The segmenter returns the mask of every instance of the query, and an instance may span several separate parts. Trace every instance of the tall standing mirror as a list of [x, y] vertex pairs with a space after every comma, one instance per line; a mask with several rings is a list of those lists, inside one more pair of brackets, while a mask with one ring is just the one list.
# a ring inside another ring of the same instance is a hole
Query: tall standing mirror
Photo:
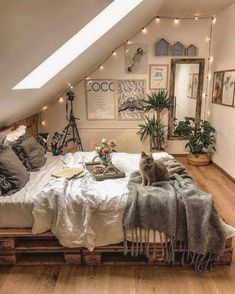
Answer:
[[174, 97], [174, 105], [169, 114], [168, 135], [169, 139], [174, 139], [187, 138], [191, 136], [187, 132], [187, 123], [195, 126], [195, 130], [199, 126], [200, 122], [202, 101], [203, 83], [204, 77], [204, 71], [205, 59], [172, 59], [171, 64], [170, 89], [170, 95]]

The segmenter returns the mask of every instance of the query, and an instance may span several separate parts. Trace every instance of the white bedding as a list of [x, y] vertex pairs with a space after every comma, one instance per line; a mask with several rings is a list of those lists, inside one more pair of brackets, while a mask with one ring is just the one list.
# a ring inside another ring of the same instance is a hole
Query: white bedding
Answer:
[[33, 207], [33, 201], [42, 190], [45, 185], [50, 181], [50, 176], [52, 172], [56, 169], [61, 168], [64, 164], [60, 157], [53, 157], [49, 152], [47, 155], [47, 160], [46, 164], [42, 167], [40, 171], [30, 173], [30, 178], [28, 182], [24, 188], [10, 196], [0, 197], [0, 228], [23, 228], [32, 227], [33, 223], [32, 209]]
[[[89, 173], [83, 178], [75, 180], [69, 181], [62, 179], [56, 179], [50, 182], [36, 198], [34, 202], [33, 214], [34, 218], [33, 229], [33, 233], [41, 233], [45, 231], [50, 230], [54, 233], [62, 244], [69, 247], [85, 247], [91, 250], [96, 246], [104, 246], [110, 244], [114, 244], [123, 241], [123, 236], [122, 221], [128, 195], [127, 185], [130, 173], [138, 169], [139, 155], [135, 154], [117, 153], [112, 156], [113, 163], [120, 169], [126, 172], [127, 176], [123, 179], [107, 180], [100, 182], [95, 181]], [[76, 167], [87, 161], [91, 161], [95, 154], [92, 152], [78, 152], [78, 153], [66, 155], [63, 160], [67, 166]], [[154, 153], [155, 159], [165, 157], [172, 157], [166, 153]], [[228, 236], [235, 234], [235, 230], [227, 226]]]
[[[33, 233], [37, 234], [50, 230], [53, 232], [64, 246], [73, 247], [82, 246], [91, 250], [96, 246], [104, 246], [110, 244], [114, 244], [123, 241], [122, 221], [128, 194], [127, 185], [130, 173], [138, 169], [138, 164], [140, 155], [136, 154], [118, 153], [113, 154], [112, 161], [118, 168], [126, 173], [126, 178], [113, 180], [107, 180], [100, 182], [95, 181], [92, 176], [88, 173], [84, 178], [71, 180], [57, 179], [51, 177], [52, 172], [65, 166], [72, 167], [79, 167], [83, 166], [84, 162], [91, 161], [96, 154], [95, 152], [78, 152], [73, 154], [68, 154], [63, 157], [54, 157], [49, 155], [46, 165], [38, 172], [30, 174], [30, 180], [22, 190], [9, 197], [0, 197], [0, 227], [13, 227], [17, 228], [32, 227]], [[163, 157], [172, 157], [166, 153], [154, 153], [155, 159]], [[235, 235], [235, 230], [227, 225], [228, 237]]]

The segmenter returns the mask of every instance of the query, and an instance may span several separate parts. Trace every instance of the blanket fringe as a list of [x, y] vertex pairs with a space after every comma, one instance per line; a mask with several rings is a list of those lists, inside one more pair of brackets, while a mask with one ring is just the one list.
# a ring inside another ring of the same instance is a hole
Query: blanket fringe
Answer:
[[[211, 269], [216, 256], [210, 253], [203, 255], [198, 254], [194, 252], [187, 250], [187, 246], [186, 242], [182, 241], [176, 242], [175, 236], [170, 236], [161, 232], [151, 230], [153, 234], [153, 244], [152, 257], [154, 261], [156, 259], [156, 255], [157, 247], [156, 236], [157, 232], [159, 235], [161, 247], [161, 256], [167, 264], [175, 265], [175, 254], [176, 244], [178, 244], [179, 251], [182, 253], [181, 259], [181, 263], [183, 266], [188, 265], [193, 266], [196, 272], [202, 273]], [[135, 228], [130, 230], [124, 229], [124, 254], [127, 255], [130, 251], [131, 256], [136, 257], [140, 255], [145, 255], [146, 257], [150, 257], [150, 231], [149, 229]], [[127, 233], [129, 230], [131, 233], [131, 247], [129, 251], [129, 247], [128, 249]]]

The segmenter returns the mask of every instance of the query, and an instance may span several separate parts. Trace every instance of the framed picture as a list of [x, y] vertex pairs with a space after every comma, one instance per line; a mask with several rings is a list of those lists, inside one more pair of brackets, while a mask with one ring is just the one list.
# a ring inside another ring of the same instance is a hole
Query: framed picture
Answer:
[[224, 74], [223, 84], [222, 101], [222, 105], [233, 106], [234, 106], [234, 100], [235, 82], [235, 70], [231, 70], [229, 71], [225, 71]]
[[144, 44], [134, 43], [132, 44], [126, 44], [125, 47], [125, 69], [126, 73], [135, 74], [145, 74], [147, 73], [148, 63], [148, 44]]
[[218, 104], [222, 104], [222, 98], [223, 86], [224, 72], [222, 71], [216, 71], [218, 72], [214, 72], [213, 84], [212, 97], [212, 103]]
[[115, 113], [115, 84], [114, 80], [109, 80], [107, 79], [103, 80], [96, 79], [90, 80], [85, 81], [85, 85], [87, 113], [87, 120], [113, 120], [116, 118]]
[[145, 97], [146, 91], [146, 81], [144, 80], [119, 80], [118, 79], [116, 88], [117, 90], [117, 102], [118, 106], [117, 107], [118, 113], [117, 115], [119, 120], [141, 120], [143, 117], [143, 108], [142, 101]]
[[160, 65], [152, 64], [149, 67], [149, 89], [152, 90], [158, 89], [167, 90], [168, 82], [168, 65], [162, 64], [164, 65]]

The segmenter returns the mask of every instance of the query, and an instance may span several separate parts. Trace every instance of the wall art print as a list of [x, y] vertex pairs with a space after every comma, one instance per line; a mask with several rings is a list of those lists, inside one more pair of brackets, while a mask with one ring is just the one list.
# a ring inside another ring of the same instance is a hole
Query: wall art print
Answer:
[[162, 89], [163, 90], [167, 90], [168, 82], [168, 65], [159, 65], [151, 64], [149, 67], [149, 89], [152, 90]]
[[146, 74], [148, 69], [148, 44], [132, 43], [134, 44], [126, 44], [124, 49], [125, 51], [125, 69], [126, 73], [135, 74]]
[[217, 71], [219, 72], [214, 72], [213, 86], [212, 95], [212, 103], [221, 104], [222, 102], [223, 83], [224, 72], [222, 71]]
[[231, 71], [225, 71], [224, 75], [223, 84], [222, 102], [223, 105], [232, 106], [234, 106], [234, 100], [235, 82], [235, 70]]
[[146, 81], [144, 80], [119, 80], [118, 79], [116, 88], [117, 92], [118, 113], [117, 115], [119, 120], [141, 120], [143, 117], [143, 107], [142, 100], [145, 99], [146, 89]]
[[114, 80], [109, 80], [107, 79], [103, 80], [96, 79], [92, 80], [88, 80], [85, 82], [86, 92], [87, 120], [112, 120], [116, 118], [115, 113], [115, 84]]

